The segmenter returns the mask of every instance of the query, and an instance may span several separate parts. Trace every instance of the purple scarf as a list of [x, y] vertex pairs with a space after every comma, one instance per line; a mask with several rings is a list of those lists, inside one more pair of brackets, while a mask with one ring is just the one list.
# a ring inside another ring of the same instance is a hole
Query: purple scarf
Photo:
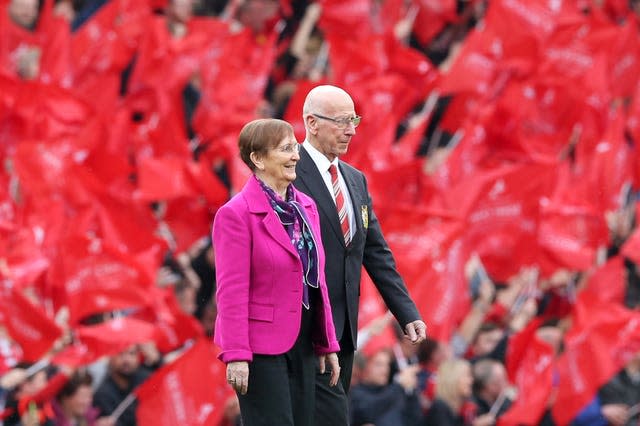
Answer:
[[318, 288], [319, 284], [318, 267], [318, 258], [317, 247], [306, 212], [298, 202], [294, 200], [293, 188], [290, 184], [287, 189], [286, 200], [284, 200], [272, 189], [265, 184], [259, 179], [255, 177], [260, 184], [266, 195], [274, 211], [283, 225], [298, 254], [302, 264], [304, 273], [302, 282], [303, 288], [303, 300], [302, 302], [306, 309], [310, 308], [309, 299], [309, 291], [308, 286]]

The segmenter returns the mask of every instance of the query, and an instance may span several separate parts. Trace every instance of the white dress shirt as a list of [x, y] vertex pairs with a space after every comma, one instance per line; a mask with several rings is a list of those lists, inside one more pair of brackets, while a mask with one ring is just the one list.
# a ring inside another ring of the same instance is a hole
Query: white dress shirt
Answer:
[[354, 212], [351, 198], [343, 177], [338, 166], [338, 160], [337, 156], [331, 163], [327, 157], [315, 148], [309, 141], [305, 140], [302, 145], [308, 153], [318, 169], [329, 192], [335, 203], [336, 202], [333, 190], [329, 168], [332, 164], [336, 166], [338, 173], [338, 179], [341, 190], [344, 196], [350, 228], [350, 237], [353, 238], [356, 227]]

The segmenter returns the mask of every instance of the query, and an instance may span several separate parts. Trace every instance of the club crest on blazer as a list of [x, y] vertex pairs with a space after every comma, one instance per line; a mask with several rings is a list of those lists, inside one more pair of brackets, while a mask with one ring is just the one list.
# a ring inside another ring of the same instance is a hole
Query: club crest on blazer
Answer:
[[361, 212], [362, 222], [365, 229], [369, 228], [368, 227], [368, 206], [366, 205], [361, 205]]

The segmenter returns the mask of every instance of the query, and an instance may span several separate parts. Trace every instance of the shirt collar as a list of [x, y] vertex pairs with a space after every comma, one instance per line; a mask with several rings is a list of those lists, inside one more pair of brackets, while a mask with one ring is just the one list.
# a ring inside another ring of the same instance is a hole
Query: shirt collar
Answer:
[[330, 165], [332, 164], [338, 167], [338, 156], [331, 162], [326, 158], [326, 156], [319, 151], [307, 140], [303, 141], [303, 146], [308, 153], [318, 169], [322, 174], [328, 171]]

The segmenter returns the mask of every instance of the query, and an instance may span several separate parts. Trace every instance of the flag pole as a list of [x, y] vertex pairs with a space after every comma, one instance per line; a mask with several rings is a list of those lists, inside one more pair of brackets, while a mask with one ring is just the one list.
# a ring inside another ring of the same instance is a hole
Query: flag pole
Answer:
[[135, 401], [136, 397], [134, 393], [131, 393], [127, 395], [127, 396], [115, 409], [111, 415], [109, 417], [113, 419], [115, 423], [117, 420], [130, 405]]

